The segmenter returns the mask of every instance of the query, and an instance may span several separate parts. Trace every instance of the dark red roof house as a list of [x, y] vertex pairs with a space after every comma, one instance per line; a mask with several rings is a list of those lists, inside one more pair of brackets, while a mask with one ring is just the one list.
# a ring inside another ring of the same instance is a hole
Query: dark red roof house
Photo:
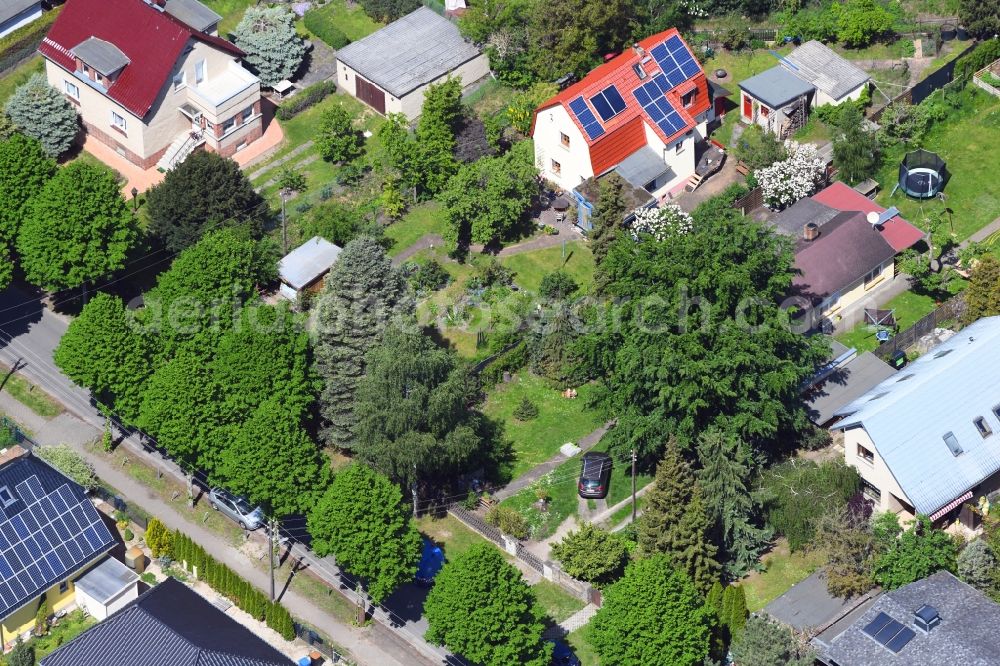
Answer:
[[536, 163], [540, 166], [542, 176], [566, 190], [579, 191], [586, 181], [616, 171], [635, 188], [645, 191], [648, 197], [659, 198], [683, 189], [692, 177], [705, 146], [706, 124], [714, 118], [714, 107], [708, 81], [700, 64], [676, 29], [670, 29], [647, 38], [591, 71], [588, 75], [539, 106], [534, 115], [531, 132], [534, 142]]
[[229, 156], [262, 135], [262, 126], [259, 79], [241, 66], [242, 51], [214, 33], [220, 16], [195, 0], [69, 0], [38, 49], [45, 58], [48, 82], [75, 104], [87, 132], [141, 168], [170, 169], [200, 146]]

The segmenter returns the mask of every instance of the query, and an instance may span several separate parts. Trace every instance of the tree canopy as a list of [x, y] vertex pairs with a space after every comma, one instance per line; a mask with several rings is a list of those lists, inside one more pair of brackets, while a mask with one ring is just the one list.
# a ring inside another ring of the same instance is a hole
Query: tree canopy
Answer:
[[362, 154], [363, 138], [360, 132], [353, 127], [352, 117], [349, 111], [341, 104], [335, 104], [322, 113], [320, 119], [315, 140], [321, 156], [326, 161], [338, 163], [350, 162]]
[[852, 104], [847, 104], [840, 119], [838, 132], [833, 141], [833, 157], [841, 178], [850, 184], [855, 184], [874, 175], [881, 164], [881, 146], [875, 132], [866, 128], [862, 111]]
[[39, 141], [44, 151], [51, 157], [58, 157], [69, 149], [80, 130], [79, 118], [75, 109], [62, 93], [50, 86], [44, 73], [38, 73], [32, 75], [26, 82], [17, 88], [7, 101], [5, 108], [6, 114], [18, 129], [28, 136]]
[[82, 162], [74, 162], [62, 168], [46, 182], [26, 207], [17, 242], [22, 268], [28, 281], [49, 291], [76, 288], [111, 274], [125, 266], [126, 257], [138, 239], [139, 231], [136, 221], [121, 195], [114, 175], [107, 167]]
[[0, 241], [13, 248], [29, 200], [56, 174], [57, 169], [55, 161], [46, 154], [38, 141], [18, 133], [0, 143]]
[[875, 560], [874, 579], [886, 589], [894, 589], [926, 577], [939, 570], [944, 569], [954, 572], [956, 568], [956, 558], [958, 551], [955, 539], [943, 531], [934, 529], [926, 516], [918, 515], [915, 523], [892, 541], [888, 549]]
[[1000, 314], [1000, 261], [993, 254], [987, 254], [977, 260], [972, 271], [969, 284], [964, 293], [966, 308], [962, 316], [963, 322], [971, 323], [983, 317], [994, 316]]
[[590, 623], [591, 642], [604, 662], [624, 666], [700, 666], [709, 654], [711, 628], [715, 621], [715, 613], [700, 595], [691, 581], [685, 574], [673, 568], [667, 555], [657, 555], [628, 564], [623, 577], [604, 591], [602, 606]]
[[424, 604], [424, 613], [428, 621], [427, 640], [443, 645], [472, 662], [484, 666], [508, 666], [515, 663], [530, 666], [549, 666], [552, 650], [551, 644], [542, 642], [543, 613], [536, 603], [534, 595], [518, 570], [504, 560], [500, 552], [492, 545], [477, 543], [445, 564], [435, 578], [435, 583]]
[[411, 580], [416, 572], [421, 550], [421, 538], [411, 521], [408, 508], [402, 504], [402, 496], [398, 486], [366, 465], [355, 463], [339, 470], [326, 491], [313, 506], [308, 515], [308, 530], [313, 539], [312, 548], [320, 557], [332, 554], [346, 571], [363, 579], [368, 593], [375, 602], [379, 603], [401, 584]]
[[602, 530], [590, 523], [586, 523], [578, 530], [571, 530], [560, 542], [553, 544], [551, 551], [552, 556], [561, 562], [564, 572], [575, 578], [600, 585], [611, 583], [621, 575], [628, 560], [628, 552], [624, 539], [619, 535]]
[[962, 25], [974, 36], [985, 39], [996, 36], [1000, 31], [1000, 2], [996, 0], [960, 0], [958, 13]]
[[149, 231], [161, 239], [168, 251], [178, 252], [198, 242], [207, 232], [227, 226], [245, 227], [253, 237], [260, 237], [264, 223], [270, 215], [267, 205], [235, 162], [210, 151], [195, 151], [176, 167], [168, 172], [163, 181], [147, 192], [147, 207], [150, 219]]
[[742, 666], [810, 666], [814, 663], [815, 657], [811, 650], [796, 639], [787, 627], [762, 615], [753, 615], [748, 618], [744, 629], [731, 646], [732, 655], [736, 663]]
[[232, 39], [235, 45], [245, 53], [244, 61], [257, 73], [263, 87], [272, 87], [283, 79], [289, 78], [297, 71], [305, 54], [305, 45], [298, 35], [294, 25], [295, 15], [290, 9], [280, 6], [266, 6], [260, 5], [248, 7], [242, 19], [232, 33]]

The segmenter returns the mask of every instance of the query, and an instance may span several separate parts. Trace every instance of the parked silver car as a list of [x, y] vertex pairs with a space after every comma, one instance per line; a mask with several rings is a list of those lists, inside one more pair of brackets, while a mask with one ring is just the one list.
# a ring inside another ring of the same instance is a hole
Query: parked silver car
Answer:
[[246, 498], [232, 494], [222, 488], [212, 488], [209, 493], [209, 502], [212, 508], [223, 513], [235, 521], [245, 530], [254, 530], [265, 525], [265, 516], [261, 507], [252, 507]]

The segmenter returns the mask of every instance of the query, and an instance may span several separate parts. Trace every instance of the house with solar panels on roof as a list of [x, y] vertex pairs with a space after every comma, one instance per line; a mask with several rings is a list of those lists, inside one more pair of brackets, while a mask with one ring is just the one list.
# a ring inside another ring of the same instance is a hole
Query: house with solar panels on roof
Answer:
[[838, 105], [846, 101], [859, 99], [867, 88], [870, 78], [868, 74], [820, 42], [813, 40], [801, 45], [786, 56], [777, 56], [779, 62], [775, 66], [739, 83], [741, 94], [740, 109], [742, 122], [756, 124], [782, 138], [788, 136], [804, 125], [811, 108], [824, 105]]
[[707, 135], [707, 123], [714, 119], [714, 109], [706, 76], [693, 54], [675, 28], [644, 39], [545, 102], [536, 109], [531, 127], [536, 163], [543, 178], [575, 194], [578, 204], [588, 204], [587, 198], [581, 192], [588, 181], [616, 171], [634, 188], [645, 192], [648, 199], [660, 198], [684, 189], [695, 172], [699, 150]]
[[[78, 602], [76, 584], [107, 559], [108, 552], [118, 543], [81, 486], [35, 456], [16, 446], [0, 452], [0, 634], [0, 638], [5, 650], [10, 648], [18, 637], [31, 631], [43, 597], [53, 613], [60, 614]], [[120, 586], [113, 599], [103, 599], [113, 606], [117, 602], [124, 603], [137, 595], [136, 578], [131, 578], [131, 585]]]
[[244, 52], [216, 34], [220, 16], [196, 0], [69, 0], [38, 48], [46, 63], [47, 81], [75, 106], [89, 135], [106, 145], [140, 168], [170, 170], [196, 149], [208, 149], [228, 158], [263, 135], [259, 79], [240, 64]]
[[834, 429], [843, 431], [846, 463], [859, 471], [864, 492], [879, 511], [892, 511], [905, 520], [924, 513], [938, 526], [952, 525], [956, 520], [969, 531], [979, 528], [979, 515], [972, 509], [983, 498], [992, 499], [1000, 487], [1000, 316], [981, 319], [932, 349], [849, 404], [836, 411]]

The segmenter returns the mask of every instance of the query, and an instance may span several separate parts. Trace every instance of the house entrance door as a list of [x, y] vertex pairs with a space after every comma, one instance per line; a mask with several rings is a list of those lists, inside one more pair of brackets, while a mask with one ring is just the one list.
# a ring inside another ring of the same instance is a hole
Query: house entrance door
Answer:
[[743, 117], [747, 119], [752, 119], [752, 101], [750, 97], [743, 95], [742, 113]]

